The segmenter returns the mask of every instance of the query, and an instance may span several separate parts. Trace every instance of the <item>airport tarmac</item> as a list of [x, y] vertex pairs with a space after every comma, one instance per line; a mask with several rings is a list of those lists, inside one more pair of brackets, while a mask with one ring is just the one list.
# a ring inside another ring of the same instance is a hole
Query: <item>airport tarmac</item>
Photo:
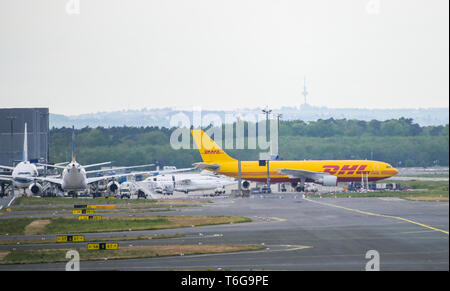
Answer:
[[4, 207], [5, 209], [11, 205], [16, 198], [18, 196], [8, 195], [7, 196], [1, 197], [0, 200], [0, 209], [1, 211]]
[[391, 181], [430, 181], [434, 182], [445, 181], [449, 182], [449, 178], [443, 177], [427, 177], [413, 176], [409, 177], [401, 176], [394, 176], [396, 177], [392, 177], [385, 179], [386, 182]]
[[[367, 263], [366, 254], [369, 250], [376, 250], [380, 256], [380, 270], [449, 270], [449, 202], [426, 202], [410, 201], [394, 198], [302, 198], [301, 194], [290, 193], [288, 194], [275, 194], [253, 195], [249, 198], [214, 197], [209, 199], [214, 203], [207, 203], [199, 207], [187, 207], [177, 211], [162, 213], [156, 212], [151, 215], [180, 215], [245, 216], [251, 218], [254, 222], [248, 223], [194, 227], [153, 231], [132, 231], [119, 234], [140, 235], [184, 233], [185, 237], [166, 239], [119, 242], [120, 245], [203, 244], [261, 244], [267, 248], [259, 251], [219, 254], [213, 254], [122, 260], [81, 261], [80, 270], [202, 270], [206, 269], [219, 270], [364, 270]], [[64, 270], [66, 262], [52, 264], [0, 265], [0, 270]], [[39, 236], [9, 236], [7, 239], [40, 239], [44, 237], [49, 241], [54, 240], [55, 235]], [[80, 244], [64, 244], [48, 243], [45, 248], [61, 248], [80, 247]], [[117, 233], [86, 233], [86, 237], [94, 237], [117, 236]], [[18, 245], [13, 248], [43, 248], [43, 245]], [[0, 246], [0, 250], [11, 248], [11, 246]], [[6, 239], [4, 235], [0, 239]]]

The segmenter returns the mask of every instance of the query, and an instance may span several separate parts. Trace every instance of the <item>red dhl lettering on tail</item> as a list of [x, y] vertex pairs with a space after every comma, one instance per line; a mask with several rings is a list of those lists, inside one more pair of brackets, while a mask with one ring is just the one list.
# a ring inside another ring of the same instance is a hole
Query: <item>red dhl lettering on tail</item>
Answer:
[[350, 166], [352, 165], [346, 165], [342, 166], [342, 168], [338, 165], [324, 165], [323, 168], [324, 168], [324, 172], [326, 172], [332, 175], [336, 174], [341, 175], [347, 174], [348, 175], [352, 175], [356, 173], [357, 174], [367, 173], [367, 171], [363, 171], [367, 168], [367, 165], [356, 165]]
[[221, 151], [219, 150], [205, 150], [203, 154], [221, 154]]

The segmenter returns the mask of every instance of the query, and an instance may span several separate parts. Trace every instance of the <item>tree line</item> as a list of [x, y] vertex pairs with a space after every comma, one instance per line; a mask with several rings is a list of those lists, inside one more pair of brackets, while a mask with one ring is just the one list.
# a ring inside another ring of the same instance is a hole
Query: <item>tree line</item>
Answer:
[[[337, 119], [330, 119], [307, 122], [297, 120], [280, 122], [280, 141], [279, 150], [280, 158], [286, 160], [337, 159], [372, 159], [391, 163], [394, 167], [413, 166], [431, 166], [435, 165], [448, 166], [449, 162], [449, 125], [443, 126], [421, 126], [408, 119], [402, 118], [383, 121], [372, 120], [368, 121]], [[174, 150], [170, 144], [170, 137], [176, 128], [142, 127], [130, 127], [124, 126], [107, 128], [101, 127], [94, 128], [86, 127], [75, 131], [76, 156], [78, 161], [83, 164], [93, 163], [105, 161], [114, 161], [114, 165], [134, 165], [158, 162], [162, 165], [174, 165], [178, 167], [190, 167], [192, 163], [202, 161], [197, 149], [186, 149]], [[55, 163], [71, 160], [71, 147], [72, 129], [63, 127], [50, 129], [50, 161]], [[226, 150], [232, 157], [243, 160], [258, 160], [261, 150], [240, 149]], [[248, 140], [249, 124], [245, 124], [245, 139]], [[225, 131], [223, 127], [223, 136]]]

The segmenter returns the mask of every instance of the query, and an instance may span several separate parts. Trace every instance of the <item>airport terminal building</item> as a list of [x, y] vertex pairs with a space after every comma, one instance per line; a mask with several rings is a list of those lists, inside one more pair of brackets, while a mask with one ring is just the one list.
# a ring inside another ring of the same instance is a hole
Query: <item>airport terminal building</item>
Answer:
[[22, 158], [24, 135], [24, 124], [27, 123], [28, 151], [28, 159], [35, 160], [43, 159], [48, 162], [49, 154], [49, 108], [0, 108], [0, 165], [12, 166], [23, 159]]

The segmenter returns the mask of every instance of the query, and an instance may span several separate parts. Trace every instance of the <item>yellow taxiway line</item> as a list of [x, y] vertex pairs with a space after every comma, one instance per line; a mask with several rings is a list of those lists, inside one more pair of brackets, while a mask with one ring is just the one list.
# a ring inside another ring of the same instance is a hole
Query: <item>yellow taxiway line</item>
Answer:
[[388, 215], [379, 214], [350, 208], [336, 205], [317, 201], [306, 198], [302, 198], [305, 200], [314, 203], [326, 206], [343, 209], [349, 211], [367, 215], [381, 217], [389, 218], [403, 221], [417, 225], [436, 231], [449, 235], [449, 232], [444, 230], [440, 229], [421, 223], [415, 221], [400, 217]]

